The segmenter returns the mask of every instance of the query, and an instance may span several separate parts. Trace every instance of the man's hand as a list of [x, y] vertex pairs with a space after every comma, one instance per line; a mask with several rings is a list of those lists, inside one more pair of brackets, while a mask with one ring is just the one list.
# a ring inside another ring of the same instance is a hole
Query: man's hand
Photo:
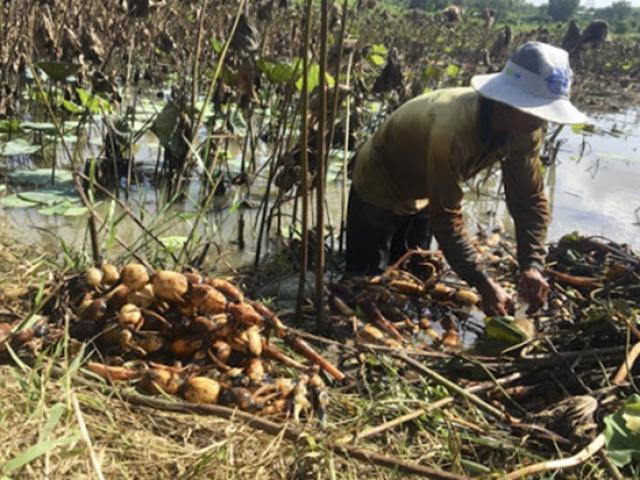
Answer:
[[477, 287], [482, 299], [483, 309], [486, 315], [491, 316], [506, 316], [514, 313], [515, 309], [513, 301], [502, 288], [498, 283], [491, 279], [487, 279], [485, 282]]
[[533, 313], [540, 309], [546, 300], [549, 290], [549, 286], [539, 270], [535, 268], [528, 268], [521, 272], [519, 284], [520, 295], [529, 305], [527, 312], [529, 314]]

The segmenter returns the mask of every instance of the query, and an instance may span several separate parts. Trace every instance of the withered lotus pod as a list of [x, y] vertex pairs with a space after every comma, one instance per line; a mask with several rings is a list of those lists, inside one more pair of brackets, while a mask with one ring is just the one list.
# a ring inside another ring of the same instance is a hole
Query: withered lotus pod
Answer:
[[201, 275], [199, 273], [191, 272], [184, 272], [183, 274], [191, 285], [198, 285], [202, 283], [203, 283], [203, 279]]
[[242, 410], [249, 411], [256, 409], [258, 406], [253, 397], [251, 391], [243, 387], [234, 387], [232, 388], [222, 390], [219, 399], [221, 403], [228, 405], [236, 406]]

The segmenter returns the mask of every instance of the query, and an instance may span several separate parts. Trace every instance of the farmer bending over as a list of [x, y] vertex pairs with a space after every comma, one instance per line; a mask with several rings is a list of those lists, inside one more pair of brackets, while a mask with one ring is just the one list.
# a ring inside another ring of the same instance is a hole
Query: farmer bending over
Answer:
[[375, 275], [411, 248], [429, 248], [433, 233], [449, 263], [459, 276], [480, 292], [487, 315], [505, 315], [513, 310], [513, 302], [499, 284], [481, 268], [465, 231], [461, 210], [464, 182], [497, 162], [501, 165], [508, 209], [515, 222], [521, 294], [533, 310], [541, 306], [548, 294], [548, 285], [542, 275], [549, 210], [543, 186], [542, 168], [539, 156], [545, 122], [565, 124], [582, 123], [588, 119], [569, 102], [571, 74], [567, 52], [540, 42], [528, 42], [516, 50], [501, 73], [472, 77], [472, 87], [443, 89], [417, 97], [398, 108], [360, 149], [356, 157], [349, 200], [347, 228], [347, 272], [355, 274]]

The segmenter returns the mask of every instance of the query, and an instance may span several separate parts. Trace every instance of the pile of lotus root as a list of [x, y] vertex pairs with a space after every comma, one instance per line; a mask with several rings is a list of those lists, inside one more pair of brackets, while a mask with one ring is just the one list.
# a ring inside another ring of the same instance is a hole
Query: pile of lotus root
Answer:
[[479, 296], [467, 288], [456, 288], [441, 281], [446, 270], [443, 256], [438, 251], [411, 250], [382, 274], [371, 278], [359, 277], [346, 278], [330, 287], [331, 327], [338, 337], [354, 336], [359, 343], [371, 343], [393, 348], [416, 346], [422, 338], [426, 346], [456, 349], [461, 347], [458, 320], [465, 317], [465, 311], [479, 304]]
[[[261, 414], [289, 416], [298, 421], [301, 415], [323, 419], [328, 399], [325, 383], [319, 374], [321, 368], [336, 380], [344, 380], [344, 375], [300, 338], [287, 329], [272, 311], [260, 303], [247, 300], [240, 289], [228, 281], [216, 278], [207, 278], [192, 272], [157, 271], [151, 274], [143, 265], [131, 263], [119, 270], [114, 266], [106, 263], [100, 268], [90, 268], [68, 286], [75, 297], [71, 299], [75, 318], [70, 325], [71, 337], [93, 343], [102, 357], [100, 362], [88, 362], [88, 369], [109, 381], [132, 381], [144, 392], [180, 395], [189, 402], [222, 404]], [[274, 334], [293, 350], [311, 362], [303, 364], [291, 357], [269, 340], [269, 334]], [[297, 379], [278, 377], [275, 362], [300, 372]]]

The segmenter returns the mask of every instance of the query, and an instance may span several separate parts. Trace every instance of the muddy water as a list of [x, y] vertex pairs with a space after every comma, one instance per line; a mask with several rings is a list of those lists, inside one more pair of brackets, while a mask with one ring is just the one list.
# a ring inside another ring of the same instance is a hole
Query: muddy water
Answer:
[[[577, 134], [567, 127], [558, 136], [563, 140], [556, 164], [546, 169], [547, 188], [552, 207], [552, 223], [550, 227], [549, 241], [574, 230], [593, 235], [604, 235], [622, 243], [628, 243], [640, 250], [640, 167], [640, 107], [622, 113], [596, 115], [597, 134]], [[259, 181], [249, 190], [230, 188], [225, 198], [216, 202], [217, 207], [209, 213], [200, 233], [214, 241], [217, 247], [211, 250], [229, 266], [238, 266], [253, 259], [258, 229], [258, 205], [263, 194], [264, 181]], [[60, 240], [79, 249], [86, 244], [86, 217], [41, 216], [35, 209], [9, 209], [0, 207], [0, 221], [9, 223], [21, 241], [39, 244], [52, 251], [59, 249]], [[501, 197], [499, 181], [497, 177], [485, 181], [480, 190], [471, 187], [466, 195], [467, 222], [472, 230], [478, 225], [503, 224], [509, 231], [511, 222]], [[195, 211], [200, 183], [195, 178], [190, 186], [188, 199], [173, 206], [161, 219], [155, 216], [162, 195], [149, 182], [131, 187], [129, 203], [136, 212], [155, 225], [160, 225], [172, 214]], [[340, 181], [334, 181], [339, 165], [335, 165], [329, 173], [328, 200], [331, 224], [338, 225], [340, 220], [342, 185]], [[175, 218], [155, 231], [160, 238], [187, 235], [191, 227], [191, 218]], [[146, 170], [152, 168], [158, 153], [158, 147], [153, 136], [148, 134], [135, 157]], [[118, 235], [127, 243], [136, 241], [141, 232], [132, 222], [125, 219], [117, 227]], [[239, 250], [237, 243], [240, 223], [244, 223], [243, 238], [246, 244], [244, 250]], [[107, 217], [110, 211], [109, 202], [104, 201], [97, 207], [102, 216]], [[237, 147], [231, 158], [231, 170], [238, 169], [239, 153]], [[281, 229], [286, 231], [286, 216], [291, 210], [286, 206]]]

